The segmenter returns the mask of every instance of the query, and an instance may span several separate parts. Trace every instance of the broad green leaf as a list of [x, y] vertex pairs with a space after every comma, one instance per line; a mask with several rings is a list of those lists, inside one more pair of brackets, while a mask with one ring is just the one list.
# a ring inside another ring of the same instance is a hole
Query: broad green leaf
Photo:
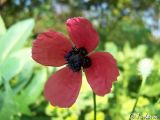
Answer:
[[0, 17], [0, 36], [4, 35], [6, 33], [6, 29], [5, 24], [1, 16]]
[[25, 88], [23, 92], [22, 90], [21, 96], [20, 96], [22, 100], [24, 103], [24, 104], [28, 104], [28, 105], [33, 103], [36, 102], [36, 101], [43, 90], [45, 81], [46, 81], [47, 74], [46, 69], [44, 69], [39, 71], [38, 71], [35, 76], [32, 80], [30, 84], [26, 87], [26, 90]]
[[34, 25], [34, 20], [32, 19], [27, 19], [29, 20], [25, 20], [17, 23], [9, 28], [9, 30], [5, 33], [7, 34], [3, 35], [0, 41], [0, 61], [3, 61], [9, 54], [9, 53], [17, 50], [23, 46], [25, 42], [25, 41], [29, 36], [31, 32]]
[[29, 60], [31, 61], [26, 62], [24, 66], [21, 71], [16, 78], [17, 79], [17, 83], [14, 88], [14, 92], [17, 93], [22, 90], [22, 89], [28, 82], [30, 80], [33, 73], [33, 69], [34, 65], [33, 61]]
[[4, 79], [8, 81], [9, 80], [16, 75], [22, 70], [24, 65], [25, 65], [25, 63], [31, 59], [31, 53], [30, 49], [23, 49], [19, 51], [14, 53], [7, 58], [9, 59], [7, 59], [3, 62], [4, 63], [0, 65], [0, 73], [3, 75]]

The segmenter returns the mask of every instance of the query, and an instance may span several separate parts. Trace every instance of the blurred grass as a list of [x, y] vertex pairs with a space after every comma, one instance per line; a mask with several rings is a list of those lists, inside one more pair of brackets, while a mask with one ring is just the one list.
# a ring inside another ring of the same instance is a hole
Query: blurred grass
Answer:
[[[39, 0], [33, 1], [29, 0], [25, 1], [21, 0], [7, 0], [0, 3], [0, 84], [0, 119], [5, 120], [93, 120], [93, 109], [92, 92], [90, 87], [87, 83], [85, 78], [83, 75], [83, 85], [79, 96], [75, 104], [70, 109], [63, 109], [51, 106], [44, 98], [43, 93], [43, 87], [45, 82], [50, 75], [57, 70], [57, 68], [45, 67], [38, 64], [33, 61], [30, 53], [32, 40], [36, 38], [37, 34], [50, 28], [52, 28], [67, 35], [65, 24], [65, 20], [71, 17], [78, 16], [83, 16], [89, 19], [94, 25], [100, 36], [100, 44], [97, 50], [106, 51], [112, 53], [117, 60], [118, 66], [120, 70], [120, 75], [117, 82], [113, 84], [112, 92], [103, 97], [97, 97], [97, 120], [128, 120], [136, 100], [137, 93], [142, 82], [143, 75], [139, 69], [139, 62], [147, 58], [151, 60], [153, 64], [153, 68], [150, 71], [135, 110], [136, 115], [140, 114], [145, 116], [146, 114], [154, 116], [155, 115], [160, 116], [160, 104], [159, 100], [160, 94], [160, 86], [159, 82], [160, 74], [160, 35], [159, 37], [160, 31], [160, 0], [140, 0], [117, 0], [113, 1], [89, 0], [79, 0], [75, 1], [69, 0], [66, 1], [62, 0], [58, 1], [52, 0]], [[157, 29], [157, 34], [154, 33]]]

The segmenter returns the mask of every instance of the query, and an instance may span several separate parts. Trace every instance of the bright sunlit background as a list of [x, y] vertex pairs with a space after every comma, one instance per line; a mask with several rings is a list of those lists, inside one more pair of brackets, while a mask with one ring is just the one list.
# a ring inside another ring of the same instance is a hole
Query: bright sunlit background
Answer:
[[[52, 106], [44, 99], [43, 92], [43, 86], [49, 76], [57, 70], [58, 68], [41, 66], [32, 60], [31, 53], [32, 42], [39, 33], [51, 28], [61, 32], [67, 35], [65, 21], [69, 18], [79, 16], [87, 17], [92, 23], [100, 36], [100, 44], [97, 50], [110, 52], [117, 60], [118, 66], [120, 71], [120, 75], [117, 82], [113, 84], [112, 92], [103, 97], [97, 97], [97, 120], [128, 120], [133, 108], [136, 117], [139, 115], [144, 116], [148, 115], [153, 116], [160, 116], [160, 36], [160, 0], [0, 0], [0, 120], [93, 120], [93, 107], [92, 92], [90, 87], [86, 81], [85, 76], [83, 76], [83, 85], [81, 89], [81, 92], [75, 104], [70, 109], [63, 109]], [[138, 93], [139, 95], [135, 109], [134, 107]]]

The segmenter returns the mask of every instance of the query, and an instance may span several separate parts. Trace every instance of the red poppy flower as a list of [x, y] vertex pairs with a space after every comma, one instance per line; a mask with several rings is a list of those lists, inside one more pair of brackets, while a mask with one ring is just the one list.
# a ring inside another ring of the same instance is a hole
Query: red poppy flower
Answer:
[[70, 107], [76, 100], [79, 93], [82, 81], [82, 68], [86, 75], [87, 80], [90, 85], [92, 89], [97, 95], [102, 96], [110, 92], [112, 86], [112, 82], [116, 80], [119, 74], [118, 67], [117, 69], [116, 61], [110, 53], [104, 52], [93, 52], [97, 45], [99, 41], [99, 37], [97, 33], [90, 22], [86, 19], [82, 17], [77, 17], [68, 19], [66, 23], [68, 32], [73, 44], [62, 34], [58, 32], [51, 30], [42, 33], [38, 35], [37, 39], [33, 43], [32, 54], [32, 58], [39, 63], [43, 65], [59, 67], [59, 66], [66, 65], [66, 66], [52, 75], [46, 83], [44, 93], [47, 100], [49, 100], [52, 105], [62, 107]]

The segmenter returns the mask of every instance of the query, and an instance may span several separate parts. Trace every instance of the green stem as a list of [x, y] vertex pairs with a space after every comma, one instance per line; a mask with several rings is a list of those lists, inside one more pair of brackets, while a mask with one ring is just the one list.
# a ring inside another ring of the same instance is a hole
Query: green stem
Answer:
[[[137, 95], [136, 100], [131, 113], [132, 115], [134, 113], [138, 102], [140, 95], [141, 97], [141, 92], [146, 81], [146, 78], [148, 77], [142, 77], [142, 82]], [[129, 117], [129, 120], [133, 119], [130, 117]]]
[[96, 120], [96, 96], [94, 92], [93, 93], [93, 98], [94, 110], [94, 120]]

